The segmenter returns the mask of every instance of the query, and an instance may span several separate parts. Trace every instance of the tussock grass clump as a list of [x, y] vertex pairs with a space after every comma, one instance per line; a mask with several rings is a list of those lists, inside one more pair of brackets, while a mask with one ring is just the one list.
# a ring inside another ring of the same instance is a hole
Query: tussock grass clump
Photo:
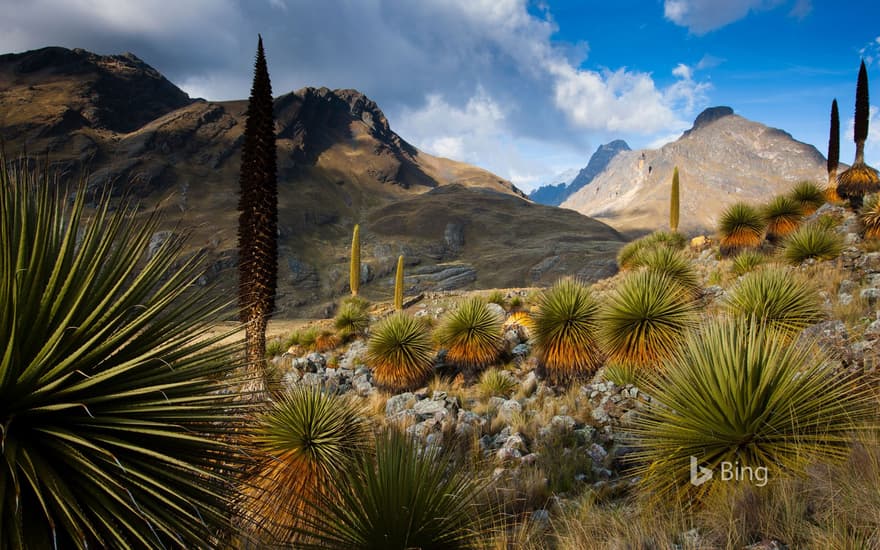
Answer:
[[853, 431], [862, 428], [875, 414], [876, 400], [865, 382], [829, 368], [826, 360], [814, 345], [795, 345], [775, 331], [748, 319], [716, 319], [690, 335], [671, 360], [664, 375], [644, 388], [654, 398], [637, 418], [633, 428], [637, 473], [657, 499], [694, 492], [706, 494], [719, 482], [710, 480], [698, 488], [690, 483], [691, 457], [696, 457], [700, 465], [716, 470], [726, 461], [750, 468], [767, 468], [768, 479], [776, 479], [790, 473], [802, 473], [813, 460], [843, 460], [848, 454]]
[[258, 417], [256, 433], [253, 437], [253, 446], [257, 452], [256, 466], [247, 477], [247, 481], [242, 487], [242, 508], [250, 536], [265, 544], [294, 544], [300, 539], [296, 529], [302, 526], [301, 518], [309, 509], [305, 501], [317, 499], [320, 493], [333, 499], [336, 482], [368, 451], [372, 435], [362, 409], [351, 399], [327, 393], [318, 388], [299, 386], [273, 403], [269, 409]]
[[342, 338], [347, 338], [364, 335], [369, 327], [370, 323], [370, 319], [367, 309], [367, 303], [362, 300], [348, 300], [342, 304], [334, 320], [334, 326]]
[[576, 377], [592, 375], [602, 362], [596, 339], [597, 324], [596, 317], [599, 306], [589, 289], [572, 279], [562, 279], [544, 293], [539, 300], [539, 310], [534, 319], [533, 337], [540, 364], [545, 368], [550, 379], [556, 381], [563, 381]]
[[865, 201], [862, 209], [860, 213], [860, 220], [864, 229], [864, 237], [867, 239], [876, 239], [880, 238], [880, 194], [872, 194]]
[[803, 216], [802, 206], [800, 202], [788, 196], [778, 196], [762, 207], [761, 212], [766, 228], [766, 235], [768, 240], [774, 242], [790, 234], [797, 228], [801, 221]]
[[618, 252], [617, 261], [620, 269], [631, 269], [644, 265], [643, 255], [651, 251], [661, 248], [666, 248], [674, 250], [681, 250], [685, 248], [687, 244], [687, 240], [680, 232], [659, 230], [636, 240], [631, 242], [626, 245]]
[[504, 293], [500, 290], [496, 289], [491, 291], [486, 300], [489, 303], [494, 303], [503, 307], [505, 306], [506, 299]]
[[266, 349], [266, 358], [270, 359], [283, 354], [288, 348], [284, 347], [284, 342], [279, 338], [273, 338], [267, 342]]
[[696, 306], [686, 290], [665, 275], [650, 271], [642, 271], [629, 276], [620, 283], [598, 314], [601, 348], [610, 360], [622, 363], [628, 363], [641, 368], [661, 369], [661, 363], [672, 354], [679, 345], [687, 331], [696, 324]]
[[766, 263], [767, 259], [763, 254], [756, 250], [744, 250], [735, 257], [732, 262], [731, 269], [735, 275], [740, 276], [744, 275], [755, 270]]
[[752, 206], [741, 201], [730, 206], [723, 212], [719, 221], [720, 246], [722, 254], [728, 255], [744, 248], [755, 247], [759, 246], [762, 240], [765, 227], [764, 219], [760, 212]]
[[807, 216], [813, 213], [826, 202], [826, 191], [814, 182], [808, 181], [801, 181], [792, 188], [788, 195], [788, 197], [797, 202], [800, 206], [802, 215]]
[[250, 433], [251, 396], [239, 390], [245, 382], [242, 341], [222, 342], [229, 334], [204, 337], [222, 319], [224, 305], [193, 285], [202, 271], [202, 255], [183, 256], [184, 238], [173, 234], [147, 259], [145, 253], [160, 222], [157, 214], [138, 219], [129, 201], [111, 205], [109, 191], [99, 196], [95, 210], [86, 214], [87, 183], [81, 180], [71, 201], [66, 194], [65, 185], [23, 169], [15, 173], [0, 154], [0, 349], [0, 457], [0, 548], [198, 547], [229, 528], [228, 516], [236, 491], [229, 472], [241, 468], [247, 459], [226, 441]]
[[696, 296], [700, 290], [699, 279], [691, 263], [682, 253], [675, 249], [663, 247], [658, 248], [645, 252], [641, 255], [640, 264], [649, 271], [665, 275], [677, 283], [691, 295]]
[[807, 282], [788, 269], [777, 267], [769, 267], [748, 274], [742, 278], [738, 284], [728, 295], [725, 302], [725, 309], [733, 315], [745, 318], [754, 317], [759, 323], [789, 334], [795, 333], [810, 325], [820, 321], [824, 318], [820, 305], [821, 301], [816, 290]]
[[320, 498], [311, 503], [312, 512], [306, 516], [304, 532], [316, 543], [305, 547], [340, 549], [397, 548], [419, 548], [427, 550], [478, 548], [484, 535], [481, 529], [500, 521], [495, 507], [484, 504], [488, 481], [471, 475], [461, 464], [455, 461], [449, 447], [431, 446], [424, 449], [415, 440], [396, 430], [390, 429], [377, 438], [374, 453], [356, 467], [345, 472], [341, 479], [339, 498]]
[[678, 250], [684, 249], [687, 245], [687, 240], [685, 236], [675, 231], [669, 231], [659, 230], [648, 235], [642, 239], [645, 245], [650, 248], [662, 246]]
[[839, 256], [843, 248], [843, 238], [832, 229], [828, 229], [817, 223], [812, 223], [803, 226], [787, 237], [783, 244], [783, 256], [789, 264], [797, 265], [808, 259], [825, 260], [833, 259]]
[[465, 300], [455, 310], [448, 314], [437, 331], [437, 337], [442, 346], [447, 348], [447, 359], [454, 363], [468, 368], [481, 369], [497, 360], [501, 350], [501, 331], [504, 320], [487, 306], [486, 302], [476, 296]]
[[391, 390], [405, 390], [417, 387], [427, 379], [432, 370], [433, 362], [431, 342], [422, 323], [417, 319], [402, 312], [397, 312], [383, 320], [375, 327], [368, 342], [367, 355], [368, 364], [373, 368], [373, 375], [378, 385]]
[[496, 368], [486, 370], [480, 377], [479, 384], [479, 392], [482, 397], [486, 398], [495, 396], [507, 398], [517, 389], [519, 385], [516, 379], [507, 372]]

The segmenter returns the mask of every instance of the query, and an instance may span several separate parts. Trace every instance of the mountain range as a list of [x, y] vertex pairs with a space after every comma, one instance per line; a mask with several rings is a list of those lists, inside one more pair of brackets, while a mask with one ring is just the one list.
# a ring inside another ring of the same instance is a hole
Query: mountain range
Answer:
[[[305, 88], [277, 96], [274, 107], [277, 133], [279, 205], [279, 284], [277, 304], [280, 316], [327, 315], [347, 288], [349, 243], [353, 226], [360, 223], [363, 261], [361, 293], [370, 299], [389, 300], [396, 256], [405, 255], [407, 294], [436, 289], [509, 287], [548, 284], [563, 274], [576, 274], [589, 280], [615, 272], [614, 254], [626, 240], [612, 227], [577, 213], [534, 203], [511, 183], [480, 168], [423, 153], [394, 132], [377, 104], [358, 91]], [[233, 294], [237, 285], [236, 245], [238, 174], [247, 100], [218, 102], [193, 99], [133, 54], [102, 56], [82, 50], [53, 47], [0, 56], [0, 136], [8, 153], [47, 154], [52, 168], [71, 179], [86, 173], [89, 194], [109, 186], [115, 196], [127, 194], [164, 213], [165, 229], [153, 236], [156, 243], [181, 226], [190, 232], [191, 249], [205, 251], [210, 261], [202, 283], [216, 285], [220, 293]]]
[[569, 197], [593, 181], [595, 177], [604, 171], [610, 162], [619, 152], [632, 150], [624, 140], [615, 140], [599, 147], [590, 158], [587, 165], [575, 173], [571, 180], [539, 187], [529, 194], [529, 198], [538, 203], [555, 206], [559, 206]]

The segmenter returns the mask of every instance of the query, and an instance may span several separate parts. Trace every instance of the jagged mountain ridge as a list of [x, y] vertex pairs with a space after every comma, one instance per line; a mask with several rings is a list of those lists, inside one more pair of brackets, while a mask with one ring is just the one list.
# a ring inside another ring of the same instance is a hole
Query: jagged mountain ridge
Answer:
[[561, 204], [570, 196], [591, 182], [600, 173], [604, 170], [612, 159], [620, 152], [631, 150], [624, 140], [615, 140], [598, 147], [589, 160], [587, 166], [579, 170], [576, 176], [569, 182], [565, 182], [543, 186], [530, 193], [529, 198], [542, 204], [557, 206]]
[[668, 227], [671, 178], [674, 167], [678, 166], [680, 173], [680, 232], [714, 234], [719, 216], [727, 206], [740, 200], [758, 205], [778, 194], [786, 192], [798, 181], [809, 180], [821, 184], [827, 179], [824, 157], [814, 146], [797, 141], [788, 133], [741, 117], [728, 107], [709, 108], [698, 116], [693, 127], [676, 140], [656, 150], [648, 149], [619, 153], [592, 183], [571, 196], [561, 205], [605, 222], [625, 234], [636, 235]]
[[[579, 215], [564, 217], [570, 247], [554, 251], [556, 209], [533, 208], [513, 184], [480, 168], [423, 153], [395, 133], [377, 104], [358, 91], [307, 87], [275, 98], [279, 180], [279, 276], [278, 307], [282, 316], [324, 315], [347, 287], [347, 254], [352, 225], [361, 223], [364, 265], [362, 291], [369, 298], [385, 299], [397, 254], [406, 254], [408, 264], [431, 274], [412, 284], [410, 293], [433, 288], [498, 287], [504, 253], [517, 246], [517, 262], [528, 268], [520, 280], [505, 280], [505, 286], [526, 286], [571, 272], [584, 271], [596, 260], [605, 268], [624, 239], [611, 228]], [[238, 172], [247, 101], [195, 101], [134, 55], [102, 56], [81, 50], [46, 49], [0, 56], [0, 134], [8, 152], [48, 153], [53, 167], [72, 175], [87, 169], [91, 190], [111, 183], [115, 193], [131, 192], [147, 206], [159, 205], [171, 229], [179, 219], [192, 230], [191, 247], [207, 251], [211, 262], [203, 282], [217, 282], [221, 292], [235, 292]], [[422, 230], [404, 236], [382, 229], [383, 221], [370, 213], [389, 208], [433, 229], [435, 219], [457, 217], [463, 222], [451, 228], [452, 236]], [[499, 224], [514, 223], [530, 228], [517, 242], [474, 238], [473, 230], [482, 231], [479, 216]], [[443, 277], [449, 264], [470, 274], [466, 277]], [[418, 198], [445, 187], [450, 189], [423, 199], [432, 207], [425, 212]]]

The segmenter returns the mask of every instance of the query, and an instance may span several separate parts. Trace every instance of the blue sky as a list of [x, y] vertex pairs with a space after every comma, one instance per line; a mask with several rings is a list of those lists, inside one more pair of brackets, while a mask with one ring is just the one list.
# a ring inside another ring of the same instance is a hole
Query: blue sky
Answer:
[[[193, 96], [216, 100], [244, 98], [248, 95], [257, 32], [263, 34], [275, 95], [309, 85], [360, 89], [378, 103], [397, 132], [423, 150], [483, 166], [528, 190], [565, 170], [584, 166], [596, 146], [620, 137], [636, 148], [657, 146], [680, 135], [703, 108], [726, 104], [745, 117], [782, 129], [826, 152], [830, 103], [836, 96], [841, 110], [841, 161], [852, 159], [851, 122], [859, 59], [866, 59], [873, 90], [880, 90], [880, 1], [761, 0], [619, 0], [613, 1], [437, 0], [0, 0], [0, 51], [14, 52], [50, 45], [85, 48], [103, 54], [134, 52]], [[866, 157], [869, 163], [880, 165], [880, 110], [874, 109]]]

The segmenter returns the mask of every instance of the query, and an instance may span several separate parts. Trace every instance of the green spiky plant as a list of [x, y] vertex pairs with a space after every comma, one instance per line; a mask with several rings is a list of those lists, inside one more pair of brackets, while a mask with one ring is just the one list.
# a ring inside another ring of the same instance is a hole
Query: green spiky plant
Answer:
[[662, 369], [662, 364], [677, 348], [687, 332], [696, 325], [696, 306], [687, 291], [666, 275], [651, 271], [641, 271], [628, 276], [620, 283], [598, 314], [600, 347], [611, 361], [631, 364], [640, 368]]
[[697, 488], [690, 481], [691, 457], [717, 473], [722, 462], [755, 468], [767, 467], [769, 480], [791, 473], [800, 473], [815, 460], [838, 460], [848, 456], [853, 431], [864, 427], [874, 416], [876, 401], [864, 379], [852, 378], [841, 369], [833, 369], [811, 341], [794, 345], [771, 329], [763, 329], [754, 320], [721, 318], [712, 321], [690, 335], [670, 362], [665, 373], [644, 388], [653, 398], [637, 417], [632, 428], [634, 452], [630, 457], [636, 465], [634, 473], [656, 499], [705, 494], [724, 482], [711, 480]]
[[769, 241], [775, 242], [793, 232], [799, 225], [803, 217], [803, 210], [800, 202], [789, 196], [779, 195], [762, 207], [761, 213], [766, 230], [766, 236]]
[[562, 279], [541, 295], [537, 314], [534, 317], [533, 337], [540, 365], [546, 370], [548, 378], [554, 381], [561, 382], [576, 378], [588, 377], [594, 373], [602, 363], [602, 358], [598, 348], [596, 337], [597, 326], [596, 317], [599, 306], [589, 289], [572, 279]]
[[803, 216], [807, 216], [812, 214], [822, 206], [826, 201], [826, 191], [814, 182], [804, 180], [797, 183], [789, 192], [788, 197], [797, 202], [800, 206], [800, 211]]
[[839, 256], [843, 248], [843, 237], [833, 229], [829, 229], [818, 223], [811, 223], [803, 226], [787, 237], [783, 243], [783, 256], [787, 262], [793, 265], [797, 265], [808, 259], [830, 260]]
[[339, 498], [320, 498], [312, 502], [312, 513], [307, 515], [305, 533], [314, 543], [301, 544], [300, 548], [312, 548], [346, 550], [395, 549], [449, 550], [482, 548], [483, 529], [500, 521], [496, 507], [484, 505], [488, 480], [471, 475], [453, 457], [452, 446], [422, 448], [418, 441], [392, 428], [378, 437], [373, 455], [345, 473], [341, 480]]
[[248, 537], [254, 544], [296, 544], [300, 542], [302, 519], [309, 509], [305, 501], [317, 499], [319, 494], [331, 499], [336, 497], [336, 482], [369, 451], [372, 434], [361, 407], [349, 398], [328, 393], [314, 386], [299, 386], [286, 394], [258, 417], [252, 444], [255, 464], [250, 468], [242, 489], [240, 505]]
[[[259, 37], [254, 72], [253, 83], [247, 109], [239, 181], [240, 188], [238, 237], [239, 257], [239, 297], [240, 319], [245, 325], [248, 367], [255, 375], [263, 372], [266, 342], [265, 335], [268, 319], [273, 312], [277, 285], [278, 244], [277, 239], [277, 160], [272, 91], [261, 37]], [[264, 396], [265, 386], [261, 376], [252, 376], [252, 395], [259, 399]]]
[[757, 209], [746, 203], [739, 202], [730, 206], [723, 212], [719, 221], [720, 247], [722, 254], [727, 255], [745, 248], [756, 247], [762, 242], [765, 226], [762, 215]]
[[700, 293], [699, 279], [690, 261], [679, 251], [671, 248], [659, 247], [642, 254], [640, 260], [640, 265], [647, 270], [660, 274], [664, 274], [683, 288], [693, 297], [697, 297]]
[[675, 232], [669, 232], [661, 230], [658, 230], [642, 238], [643, 242], [647, 247], [652, 248], [659, 246], [663, 246], [679, 250], [684, 249], [687, 245], [687, 240], [681, 233]]
[[343, 339], [364, 335], [368, 329], [370, 324], [370, 318], [367, 309], [366, 302], [355, 300], [349, 300], [343, 302], [334, 320], [334, 326]]
[[791, 335], [814, 323], [821, 321], [824, 317], [820, 306], [821, 302], [817, 292], [809, 283], [791, 271], [782, 267], [768, 267], [745, 275], [725, 298], [725, 309], [732, 315], [746, 318], [754, 317], [761, 323], [777, 330], [782, 333]]
[[860, 213], [860, 219], [864, 232], [865, 239], [880, 239], [880, 194], [872, 194], [865, 201], [862, 209]]
[[391, 390], [405, 390], [414, 388], [424, 383], [432, 371], [433, 363], [432, 345], [423, 324], [417, 319], [402, 312], [396, 312], [381, 321], [373, 330], [368, 343], [367, 361], [373, 370], [373, 376], [378, 385]]
[[496, 368], [491, 368], [481, 374], [478, 386], [480, 395], [485, 398], [492, 397], [499, 397], [508, 398], [515, 391], [518, 386], [517, 380], [506, 371]]
[[358, 296], [361, 274], [359, 226], [357, 223], [353, 230], [351, 246], [349, 282], [351, 294], [354, 298]]
[[837, 192], [837, 172], [839, 164], [840, 133], [838, 105], [835, 97], [832, 102], [830, 118], [830, 127], [828, 147], [827, 167], [828, 177], [828, 184], [825, 191], [825, 197], [828, 202], [840, 202], [841, 198]]
[[465, 300], [454, 310], [447, 315], [436, 333], [441, 346], [447, 349], [447, 360], [466, 368], [480, 369], [496, 361], [501, 351], [501, 331], [504, 319], [488, 307], [487, 303], [479, 297], [474, 297]]
[[403, 309], [404, 287], [404, 256], [400, 255], [398, 259], [395, 277], [394, 298], [394, 308], [397, 312]]
[[0, 430], [2, 434], [0, 480], [0, 548], [157, 548], [209, 546], [226, 527], [235, 485], [227, 476], [245, 461], [229, 442], [250, 429], [244, 418], [253, 408], [241, 392], [244, 343], [222, 343], [227, 335], [207, 336], [231, 304], [219, 304], [194, 284], [202, 272], [202, 255], [183, 256], [184, 237], [174, 234], [148, 257], [146, 253], [160, 222], [156, 215], [136, 219], [129, 201], [111, 205], [109, 191], [98, 198], [95, 212], [85, 213], [86, 183], [81, 182], [71, 202], [61, 184], [27, 171], [14, 171], [0, 158], [0, 342]]
[[870, 113], [867, 71], [863, 60], [860, 66], [857, 83], [854, 123], [854, 139], [856, 146], [855, 159], [851, 167], [838, 176], [837, 185], [837, 192], [839, 196], [850, 201], [850, 205], [854, 209], [860, 208], [865, 194], [880, 191], [880, 177], [876, 169], [864, 163], [864, 148], [868, 135]]
[[733, 273], [738, 276], [754, 271], [761, 266], [766, 263], [766, 257], [760, 252], [756, 250], [745, 250], [734, 257], [731, 267]]
[[673, 173], [671, 186], [670, 203], [670, 229], [673, 233], [677, 232], [679, 221], [679, 172], [677, 166], [676, 166]]
[[637, 266], [639, 262], [639, 256], [646, 248], [643, 240], [639, 239], [626, 244], [618, 251], [617, 260], [618, 267], [622, 270], [631, 269]]

